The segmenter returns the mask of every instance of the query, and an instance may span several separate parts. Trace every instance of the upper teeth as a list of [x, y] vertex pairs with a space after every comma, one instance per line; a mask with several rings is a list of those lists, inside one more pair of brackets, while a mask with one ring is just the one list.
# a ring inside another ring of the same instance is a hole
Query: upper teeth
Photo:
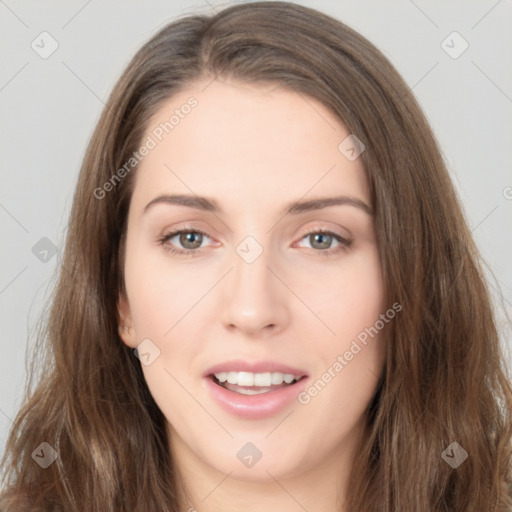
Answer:
[[300, 375], [286, 374], [279, 372], [256, 373], [246, 372], [221, 372], [219, 373], [215, 373], [215, 376], [221, 383], [226, 381], [231, 384], [236, 384], [242, 386], [264, 386], [279, 385], [284, 382], [288, 384], [292, 383], [294, 380], [298, 380], [302, 377]]

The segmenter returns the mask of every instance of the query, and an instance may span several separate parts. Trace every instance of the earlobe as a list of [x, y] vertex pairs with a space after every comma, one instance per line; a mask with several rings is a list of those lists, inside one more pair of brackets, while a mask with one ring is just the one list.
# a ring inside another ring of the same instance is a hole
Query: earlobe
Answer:
[[118, 301], [118, 332], [120, 337], [125, 344], [131, 348], [135, 348], [136, 344], [136, 338], [132, 323], [128, 304], [124, 297], [120, 297]]
[[136, 346], [135, 337], [134, 332], [132, 328], [125, 325], [119, 325], [118, 331], [120, 337], [125, 344], [131, 348], [135, 348]]

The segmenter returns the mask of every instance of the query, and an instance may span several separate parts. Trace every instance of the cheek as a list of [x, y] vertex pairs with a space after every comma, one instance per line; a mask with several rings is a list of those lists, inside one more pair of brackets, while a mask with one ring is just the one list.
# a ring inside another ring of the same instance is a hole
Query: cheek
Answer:
[[339, 266], [327, 268], [321, 268], [315, 274], [315, 287], [311, 277], [309, 285], [305, 287], [304, 293], [316, 306], [317, 315], [324, 320], [331, 330], [333, 346], [340, 348], [348, 340], [356, 336], [367, 327], [374, 324], [384, 310], [382, 274], [377, 249], [357, 253], [340, 262]]
[[166, 256], [158, 251], [148, 251], [144, 252], [135, 247], [127, 258], [125, 268], [127, 293], [130, 300], [130, 310], [135, 330], [139, 336], [149, 337], [153, 336], [161, 339], [168, 338], [167, 334], [187, 313], [191, 306], [199, 300], [201, 292], [205, 286], [192, 271], [185, 266], [170, 264]]
[[190, 281], [189, 277], [175, 270], [171, 272], [167, 269], [152, 265], [138, 264], [134, 257], [131, 261], [133, 273], [127, 272], [127, 291], [129, 295], [132, 319], [138, 343], [149, 338], [153, 344], [153, 350], [158, 354], [149, 365], [141, 365], [145, 380], [150, 392], [159, 408], [170, 423], [181, 431], [186, 431], [194, 417], [203, 418], [204, 411], [191, 397], [199, 392], [198, 382], [190, 379], [190, 374], [196, 374], [198, 370], [194, 366], [195, 356], [202, 350], [201, 341], [204, 337], [200, 335], [202, 326], [190, 321], [194, 313], [191, 308], [198, 300], [198, 285]]
[[[343, 424], [360, 416], [374, 392], [384, 362], [385, 336], [381, 315], [387, 313], [383, 298], [382, 274], [377, 250], [355, 255], [335, 272], [329, 272], [328, 285], [323, 288], [327, 292], [322, 295], [310, 293], [310, 300], [316, 301], [318, 316], [328, 325], [332, 332], [325, 330], [316, 347], [317, 357], [321, 362], [301, 403], [314, 402], [318, 410], [327, 410], [333, 425]], [[337, 408], [332, 408], [333, 403], [337, 404]]]
[[201, 349], [203, 326], [199, 324], [194, 310], [204, 292], [204, 284], [184, 266], [170, 265], [166, 258], [159, 254], [155, 257], [156, 251], [141, 251], [135, 245], [127, 257], [125, 269], [127, 294], [130, 300], [130, 312], [138, 344], [147, 338], [157, 347], [153, 349], [158, 355], [150, 365], [142, 367], [146, 381], [152, 393], [164, 410], [169, 397], [181, 397], [183, 390], [178, 383], [186, 380], [195, 356]]

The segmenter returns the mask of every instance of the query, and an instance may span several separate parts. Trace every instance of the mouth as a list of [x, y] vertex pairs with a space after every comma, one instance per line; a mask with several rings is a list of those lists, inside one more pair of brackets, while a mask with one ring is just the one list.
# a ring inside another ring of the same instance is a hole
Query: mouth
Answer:
[[305, 375], [277, 372], [251, 373], [253, 372], [237, 372], [231, 371], [229, 372], [220, 372], [207, 375], [213, 382], [213, 383], [229, 391], [244, 395], [258, 395], [270, 393], [283, 388], [292, 387], [306, 377]]
[[274, 361], [250, 361], [238, 359], [218, 364], [205, 371], [203, 376], [209, 396], [215, 404], [231, 415], [246, 420], [257, 420], [271, 417], [289, 408], [300, 393], [307, 385], [309, 378], [304, 370]]

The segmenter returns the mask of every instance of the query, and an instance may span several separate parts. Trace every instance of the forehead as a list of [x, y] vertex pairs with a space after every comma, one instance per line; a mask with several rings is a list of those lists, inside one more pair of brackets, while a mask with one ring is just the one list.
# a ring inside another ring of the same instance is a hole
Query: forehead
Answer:
[[149, 122], [145, 137], [153, 139], [154, 147], [142, 160], [138, 168], [134, 195], [148, 197], [162, 193], [181, 192], [216, 197], [225, 200], [253, 201], [294, 200], [309, 193], [314, 196], [336, 192], [354, 195], [369, 201], [367, 182], [361, 158], [351, 161], [339, 150], [339, 145], [350, 133], [337, 117], [316, 99], [273, 85], [263, 85], [213, 80], [192, 85], [167, 100]]

